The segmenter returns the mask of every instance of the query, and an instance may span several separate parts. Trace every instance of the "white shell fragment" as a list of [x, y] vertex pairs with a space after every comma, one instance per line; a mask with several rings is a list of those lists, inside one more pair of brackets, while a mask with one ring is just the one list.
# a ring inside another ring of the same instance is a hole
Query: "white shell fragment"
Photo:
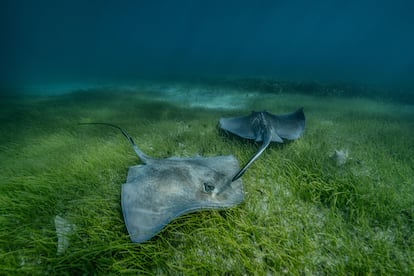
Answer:
[[348, 160], [348, 150], [344, 149], [346, 150], [340, 149], [342, 150], [334, 150], [334, 152], [331, 156], [331, 157], [334, 161], [337, 166], [343, 166]]
[[69, 235], [74, 231], [76, 227], [75, 225], [70, 223], [65, 219], [58, 215], [56, 215], [54, 220], [55, 224], [56, 232], [58, 240], [57, 247], [57, 254], [60, 255], [64, 253], [69, 246]]

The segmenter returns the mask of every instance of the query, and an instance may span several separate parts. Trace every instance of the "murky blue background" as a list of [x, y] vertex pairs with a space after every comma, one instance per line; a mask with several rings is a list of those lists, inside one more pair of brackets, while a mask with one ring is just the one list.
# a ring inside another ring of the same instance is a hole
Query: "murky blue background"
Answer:
[[122, 81], [143, 78], [174, 77], [187, 78], [201, 76], [267, 76], [285, 80], [350, 81], [410, 87], [414, 84], [414, 1], [319, 1], [226, 1], [220, 0], [198, 1], [191, 0], [143, 1], [88, 1], [74, 0], [68, 1], [42, 0], [36, 1], [4, 0], [0, 2], [1, 66], [0, 83], [5, 87], [56, 82]]

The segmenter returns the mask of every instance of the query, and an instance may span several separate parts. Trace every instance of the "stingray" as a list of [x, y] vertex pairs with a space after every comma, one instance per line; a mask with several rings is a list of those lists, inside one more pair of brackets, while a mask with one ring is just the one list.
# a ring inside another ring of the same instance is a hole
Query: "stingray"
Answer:
[[250, 115], [238, 117], [222, 118], [219, 121], [220, 128], [242, 138], [255, 140], [257, 142], [262, 142], [261, 146], [258, 150], [243, 167], [236, 173], [232, 179], [234, 181], [240, 178], [256, 159], [261, 155], [271, 142], [283, 143], [283, 139], [294, 140], [301, 136], [305, 127], [305, 116], [302, 107], [296, 111], [291, 113], [275, 115], [265, 111], [259, 112], [253, 111]]
[[242, 180], [232, 181], [232, 176], [240, 169], [237, 159], [231, 155], [226, 156], [182, 158], [176, 157], [161, 159], [152, 158], [142, 152], [137, 146], [131, 136], [123, 129], [115, 125], [104, 123], [86, 123], [105, 125], [119, 129], [131, 144], [135, 152], [143, 164], [129, 167], [127, 178], [121, 189], [121, 206], [126, 227], [132, 242], [142, 243], [150, 239], [163, 229], [172, 220], [184, 214], [200, 210], [230, 208], [242, 202], [244, 197]]

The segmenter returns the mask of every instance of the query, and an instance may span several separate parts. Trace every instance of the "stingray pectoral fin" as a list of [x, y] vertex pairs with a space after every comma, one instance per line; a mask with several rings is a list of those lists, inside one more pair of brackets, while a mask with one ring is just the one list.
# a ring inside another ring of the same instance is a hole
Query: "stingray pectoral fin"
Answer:
[[304, 130], [305, 126], [305, 116], [302, 107], [296, 111], [291, 113], [279, 115], [275, 115], [268, 113], [269, 117], [271, 118], [272, 124], [275, 129], [276, 133], [282, 138], [292, 140], [299, 138], [302, 134]]
[[247, 115], [249, 116], [234, 117], [228, 118], [222, 118], [219, 120], [219, 124], [220, 128], [224, 130], [232, 133], [243, 138], [250, 139], [257, 139], [256, 134], [252, 126], [251, 120], [253, 119], [252, 115]]
[[[277, 134], [274, 133], [274, 135], [266, 135], [268, 136], [264, 139], [266, 139], [263, 143], [259, 149], [250, 159], [240, 170], [238, 173], [236, 173], [232, 179], [232, 181], [235, 181], [240, 178], [251, 165], [264, 151], [269, 145], [273, 139], [272, 136], [277, 136], [278, 138]], [[283, 143], [283, 141], [279, 136], [279, 138]]]
[[[155, 192], [149, 193], [140, 189], [138, 184], [130, 181], [122, 185], [121, 198], [121, 203], [125, 224], [132, 242], [140, 243], [148, 240], [158, 233], [169, 221], [168, 218], [168, 214], [162, 211], [162, 209], [156, 208], [160, 205], [155, 203], [153, 207], [151, 203], [157, 195]], [[135, 169], [139, 171], [139, 168]]]

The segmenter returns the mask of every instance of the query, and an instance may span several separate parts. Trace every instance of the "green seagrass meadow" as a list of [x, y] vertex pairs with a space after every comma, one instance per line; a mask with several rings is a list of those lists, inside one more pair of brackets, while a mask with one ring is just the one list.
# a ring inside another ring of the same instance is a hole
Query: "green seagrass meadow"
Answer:
[[[282, 88], [275, 93], [249, 87], [240, 91], [225, 86], [210, 88], [206, 86], [164, 91], [158, 87], [141, 89], [99, 88], [57, 95], [2, 96], [0, 107], [0, 274], [164, 274], [286, 274], [290, 275], [341, 274], [407, 275], [414, 272], [414, 105], [360, 96], [320, 95]], [[266, 110], [277, 114], [291, 112], [303, 105], [307, 121], [304, 135], [298, 140], [283, 144], [272, 144], [242, 177], [245, 194], [243, 203], [231, 209], [187, 214], [173, 221], [151, 240], [142, 244], [131, 243], [124, 225], [120, 203], [120, 189], [126, 178], [128, 167], [140, 163], [129, 143], [117, 130], [108, 127], [78, 125], [79, 122], [104, 122], [116, 124], [127, 130], [141, 150], [150, 156], [157, 158], [225, 155], [234, 154], [242, 166], [257, 149], [258, 144], [221, 133], [216, 126], [220, 117], [246, 115], [252, 111]], [[68, 235], [69, 245], [63, 252], [57, 253], [58, 240], [54, 220], [57, 215], [69, 221], [74, 226]], [[332, 156], [337, 149], [348, 153], [344, 164], [337, 164]]]

